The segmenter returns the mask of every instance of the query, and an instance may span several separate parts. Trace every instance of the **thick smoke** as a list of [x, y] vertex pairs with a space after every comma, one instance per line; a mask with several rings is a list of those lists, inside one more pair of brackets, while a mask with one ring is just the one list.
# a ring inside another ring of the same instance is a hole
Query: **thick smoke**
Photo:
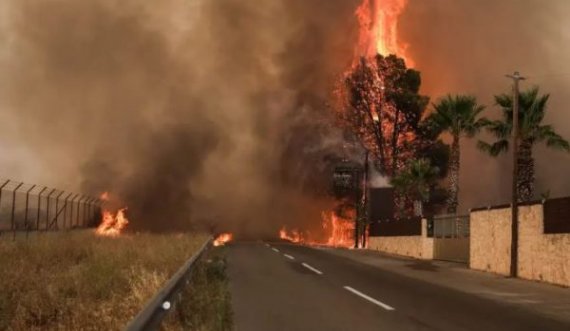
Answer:
[[127, 204], [134, 228], [155, 230], [187, 229], [198, 226], [256, 234], [274, 234], [282, 224], [312, 219], [318, 223], [320, 212], [328, 203], [318, 197], [328, 184], [327, 160], [336, 158], [342, 146], [342, 135], [331, 127], [331, 117], [325, 106], [333, 82], [351, 60], [356, 25], [352, 13], [358, 1], [316, 1], [202, 0], [190, 1], [172, 0], [145, 2], [133, 0], [11, 0], [2, 2], [0, 39], [5, 46], [0, 50], [0, 86], [2, 169], [6, 176], [92, 193], [110, 190]]
[[[129, 206], [133, 225], [142, 229], [167, 230], [203, 226], [257, 235], [272, 234], [283, 224], [316, 222], [330, 202], [321, 197], [329, 184], [331, 164], [345, 153], [342, 133], [334, 129], [327, 103], [332, 86], [351, 61], [358, 28], [353, 14], [359, 0], [175, 0], [149, 1], [127, 0], [7, 0], [0, 2], [0, 168], [2, 176], [95, 194], [110, 189]], [[447, 92], [475, 92], [483, 103], [492, 106], [492, 94], [507, 91], [509, 83], [503, 75], [516, 69], [532, 77], [525, 85], [540, 84], [544, 91], [552, 93], [551, 113], [548, 118], [566, 138], [570, 133], [564, 108], [570, 68], [566, 59], [570, 53], [570, 35], [565, 25], [570, 5], [567, 0], [481, 0], [411, 0], [400, 21], [401, 35], [424, 78], [424, 92], [435, 98]], [[464, 142], [462, 189], [463, 208], [500, 202], [508, 198], [508, 159], [491, 160], [475, 150], [473, 141]], [[560, 153], [538, 150], [538, 192], [551, 189], [553, 195], [569, 194], [570, 182], [564, 171], [570, 162], [570, 158]]]
[[[554, 125], [557, 131], [565, 137], [570, 138], [569, 114], [567, 105], [569, 101], [567, 92], [570, 88], [570, 34], [568, 16], [570, 12], [570, 1], [564, 0], [477, 0], [410, 0], [407, 8], [400, 21], [401, 38], [409, 44], [409, 50], [422, 74], [424, 90], [434, 100], [445, 93], [470, 93], [476, 95], [480, 102], [488, 106], [487, 116], [494, 118], [499, 114], [498, 108], [494, 106], [493, 95], [511, 92], [511, 82], [504, 76], [517, 70], [530, 79], [520, 85], [525, 89], [539, 84], [542, 93], [551, 93], [550, 108], [545, 122]], [[464, 140], [463, 148], [460, 198], [463, 210], [474, 207], [509, 202], [511, 164], [510, 157], [501, 157], [496, 160], [484, 155], [475, 148], [476, 140]], [[537, 146], [536, 150], [537, 170], [537, 199], [543, 193], [550, 190], [552, 196], [570, 195], [570, 179], [566, 174], [570, 161], [570, 156], [563, 152], [549, 151]]]

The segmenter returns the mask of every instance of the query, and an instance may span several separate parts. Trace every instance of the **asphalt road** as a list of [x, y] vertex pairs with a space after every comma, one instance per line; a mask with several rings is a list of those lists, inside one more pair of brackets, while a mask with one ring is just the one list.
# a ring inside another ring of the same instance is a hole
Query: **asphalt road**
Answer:
[[570, 325], [512, 306], [400, 275], [317, 249], [280, 243], [246, 242], [236, 242], [228, 246], [229, 277], [236, 331], [277, 330], [425, 330], [563, 330], [570, 331]]

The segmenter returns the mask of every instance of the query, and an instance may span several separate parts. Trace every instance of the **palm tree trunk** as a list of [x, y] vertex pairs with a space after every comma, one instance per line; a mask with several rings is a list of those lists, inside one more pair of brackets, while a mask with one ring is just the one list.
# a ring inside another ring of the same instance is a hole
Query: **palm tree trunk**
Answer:
[[451, 149], [449, 169], [450, 178], [449, 179], [449, 195], [447, 201], [448, 213], [454, 214], [457, 212], [458, 202], [459, 180], [460, 156], [459, 135], [454, 133]]
[[533, 146], [532, 141], [527, 140], [523, 140], [520, 144], [517, 158], [518, 168], [517, 184], [518, 196], [518, 202], [527, 202], [532, 200], [534, 196], [534, 161], [532, 153], [532, 148]]

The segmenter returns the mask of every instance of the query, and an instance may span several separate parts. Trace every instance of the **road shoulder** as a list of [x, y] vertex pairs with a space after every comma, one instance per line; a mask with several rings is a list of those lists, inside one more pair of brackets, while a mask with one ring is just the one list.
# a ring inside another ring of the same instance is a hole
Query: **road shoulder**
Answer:
[[314, 248], [337, 256], [361, 263], [389, 272], [467, 293], [499, 302], [512, 305], [565, 322], [570, 323], [570, 289], [548, 284], [518, 279], [513, 279], [498, 275], [471, 270], [462, 264], [440, 261], [420, 260], [383, 254], [379, 252], [367, 250], [356, 250], [321, 248]]

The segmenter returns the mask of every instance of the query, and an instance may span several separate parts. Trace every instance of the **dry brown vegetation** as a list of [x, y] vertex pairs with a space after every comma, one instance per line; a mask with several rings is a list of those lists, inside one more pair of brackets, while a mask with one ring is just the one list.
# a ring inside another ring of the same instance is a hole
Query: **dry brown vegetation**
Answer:
[[231, 301], [226, 270], [225, 249], [223, 246], [209, 251], [201, 263], [198, 263], [193, 271], [190, 286], [187, 286], [183, 292], [182, 300], [176, 307], [175, 312], [168, 315], [163, 325], [163, 330], [180, 331], [184, 330], [203, 331], [229, 331], [233, 329], [233, 314], [231, 306]]
[[0, 330], [118, 330], [123, 328], [165, 282], [208, 238], [204, 235], [187, 234], [167, 235], [137, 234], [113, 238], [97, 237], [89, 230], [63, 233], [32, 234], [28, 240], [22, 238], [15, 241], [4, 238], [0, 239]]

